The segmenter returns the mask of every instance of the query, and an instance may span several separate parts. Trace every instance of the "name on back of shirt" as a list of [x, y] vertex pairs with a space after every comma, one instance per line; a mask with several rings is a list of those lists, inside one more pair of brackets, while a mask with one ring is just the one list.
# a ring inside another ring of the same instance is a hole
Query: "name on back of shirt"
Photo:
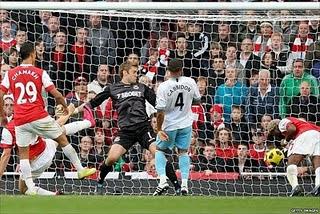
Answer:
[[22, 70], [17, 71], [12, 77], [12, 80], [16, 80], [16, 79], [19, 75], [23, 75], [26, 74], [31, 75], [34, 79], [38, 79], [39, 77], [37, 73], [33, 71], [29, 70]]
[[123, 98], [122, 99], [124, 98], [131, 97], [141, 97], [141, 92], [139, 91], [128, 91], [130, 92], [125, 92], [117, 94], [117, 98], [119, 99]]
[[185, 85], [177, 85], [175, 86], [171, 89], [170, 90], [168, 94], [167, 95], [167, 96], [171, 96], [172, 94], [173, 93], [178, 90], [180, 90], [178, 89], [184, 90], [188, 92], [192, 91], [191, 90], [191, 88], [189, 86]]

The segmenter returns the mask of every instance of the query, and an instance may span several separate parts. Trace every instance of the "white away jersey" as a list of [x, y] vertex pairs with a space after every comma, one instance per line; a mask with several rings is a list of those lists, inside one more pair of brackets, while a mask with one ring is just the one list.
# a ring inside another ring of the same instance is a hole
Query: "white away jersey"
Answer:
[[199, 90], [195, 81], [191, 77], [183, 77], [176, 78], [172, 78], [160, 84], [157, 91], [157, 95], [156, 110], [162, 110], [165, 112], [165, 116], [163, 125], [162, 129], [166, 131], [170, 131], [185, 128], [192, 125], [193, 119], [193, 114], [191, 108], [193, 100], [200, 100], [201, 96]]

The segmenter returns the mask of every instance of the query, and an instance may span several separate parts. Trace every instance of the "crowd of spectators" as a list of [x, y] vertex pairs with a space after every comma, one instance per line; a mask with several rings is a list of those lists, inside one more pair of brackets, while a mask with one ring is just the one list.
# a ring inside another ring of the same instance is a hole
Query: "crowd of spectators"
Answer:
[[[278, 139], [268, 139], [266, 128], [271, 119], [292, 116], [301, 118], [320, 125], [320, 104], [319, 95], [320, 65], [320, 20], [243, 22], [178, 20], [150, 20], [142, 18], [56, 13], [45, 11], [12, 11], [0, 10], [0, 21], [1, 75], [20, 64], [19, 47], [26, 41], [34, 42], [37, 56], [36, 66], [47, 71], [57, 87], [65, 96], [68, 103], [73, 103], [76, 107], [93, 98], [109, 84], [119, 81], [118, 66], [126, 60], [139, 67], [140, 81], [156, 91], [159, 83], [166, 79], [166, 66], [173, 57], [183, 60], [183, 75], [195, 78], [202, 96], [201, 105], [192, 107], [195, 117], [193, 127], [193, 136], [189, 154], [192, 161], [192, 171], [203, 171], [208, 175], [214, 172], [255, 172], [272, 170], [263, 160], [265, 152], [272, 147], [284, 147]], [[111, 100], [107, 100], [94, 111], [97, 124], [94, 129], [88, 129], [69, 137], [70, 142], [79, 152], [79, 156], [84, 166], [97, 167], [107, 155], [109, 148], [117, 134], [117, 113], [113, 109]], [[114, 167], [115, 171], [145, 171], [155, 174], [153, 157], [149, 153], [136, 146], [120, 159]], [[73, 167], [65, 163], [62, 154], [58, 152], [52, 168], [66, 170]], [[12, 97], [8, 95], [4, 98], [7, 121], [11, 120], [14, 113], [12, 109], [13, 103]], [[48, 112], [54, 117], [54, 99], [44, 93], [43, 96], [47, 104]], [[147, 109], [152, 125], [156, 131], [155, 109], [147, 103]], [[70, 121], [82, 120], [82, 114], [71, 116]], [[286, 10], [281, 10], [279, 14], [291, 14]], [[172, 161], [176, 164], [176, 158], [173, 150]], [[248, 16], [256, 11], [246, 11]], [[11, 165], [11, 171], [16, 169]]]

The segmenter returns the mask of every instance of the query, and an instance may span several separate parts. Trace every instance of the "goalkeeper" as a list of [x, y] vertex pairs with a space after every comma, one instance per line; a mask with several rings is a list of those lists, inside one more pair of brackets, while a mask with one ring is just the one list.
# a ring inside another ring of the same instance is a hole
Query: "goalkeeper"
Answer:
[[303, 121], [299, 119], [291, 117], [280, 120], [277, 119], [270, 122], [267, 129], [268, 129], [269, 135], [278, 136], [284, 138], [287, 142], [291, 141], [288, 152], [287, 178], [289, 182], [292, 187], [292, 191], [290, 196], [298, 196], [303, 194], [303, 189], [298, 183], [297, 174], [298, 176], [298, 169], [297, 165], [301, 162], [305, 155], [309, 155], [313, 158], [312, 160], [315, 171], [315, 187], [312, 191], [311, 194], [315, 196], [320, 196], [320, 127], [308, 122]]
[[[126, 62], [120, 65], [119, 73], [121, 80], [120, 82], [107, 86], [105, 89], [89, 102], [78, 107], [79, 112], [80, 111], [86, 108], [95, 108], [110, 97], [113, 101], [113, 105], [117, 111], [119, 116], [118, 123], [120, 129], [118, 135], [114, 140], [109, 152], [107, 158], [100, 168], [100, 174], [96, 190], [98, 194], [102, 194], [103, 189], [103, 185], [105, 178], [109, 172], [113, 171], [113, 164], [137, 142], [139, 142], [142, 147], [149, 150], [154, 155], [156, 151], [155, 138], [155, 134], [149, 121], [149, 118], [146, 112], [146, 99], [151, 105], [155, 106], [156, 96], [153, 90], [143, 84], [137, 82], [137, 73], [138, 67], [128, 62]], [[174, 170], [172, 164], [167, 162], [166, 165], [166, 174], [175, 187], [177, 194], [181, 190]]]

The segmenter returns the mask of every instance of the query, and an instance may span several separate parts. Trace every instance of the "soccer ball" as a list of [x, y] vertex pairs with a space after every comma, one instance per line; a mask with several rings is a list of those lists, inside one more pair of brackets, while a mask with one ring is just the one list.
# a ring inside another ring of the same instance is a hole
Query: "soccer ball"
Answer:
[[264, 159], [265, 163], [266, 161], [267, 163], [275, 166], [280, 164], [280, 163], [284, 158], [285, 157], [282, 151], [276, 148], [274, 148], [272, 149], [267, 152], [266, 153]]

